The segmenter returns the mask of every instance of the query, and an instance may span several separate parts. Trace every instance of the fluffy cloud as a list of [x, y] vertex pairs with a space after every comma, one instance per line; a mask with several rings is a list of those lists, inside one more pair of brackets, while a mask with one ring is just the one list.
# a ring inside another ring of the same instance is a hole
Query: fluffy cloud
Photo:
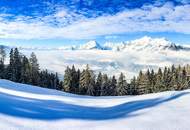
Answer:
[[114, 15], [103, 15], [98, 17], [90, 18], [86, 17], [82, 14], [71, 12], [63, 8], [59, 9], [53, 14], [46, 16], [35, 18], [35, 19], [30, 17], [24, 16], [16, 16], [16, 19], [12, 21], [7, 20], [3, 15], [0, 15], [0, 38], [5, 38], [28, 39], [58, 38], [79, 39], [91, 38], [97, 36], [118, 34], [134, 32], [177, 32], [181, 33], [190, 34], [190, 4], [174, 6], [172, 3], [167, 3], [160, 7], [156, 6], [143, 6], [142, 8], [129, 10], [125, 10]]

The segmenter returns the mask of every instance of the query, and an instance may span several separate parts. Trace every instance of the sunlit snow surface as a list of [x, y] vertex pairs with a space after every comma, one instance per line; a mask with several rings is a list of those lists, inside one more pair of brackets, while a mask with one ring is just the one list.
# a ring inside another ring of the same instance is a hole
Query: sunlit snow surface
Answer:
[[189, 129], [190, 118], [190, 90], [175, 92], [174, 91], [140, 96], [107, 97], [99, 97], [79, 96], [65, 93], [53, 90], [45, 89], [28, 85], [19, 84], [4, 80], [0, 80], [0, 130], [5, 130], [73, 130], [121, 130], [185, 130]]

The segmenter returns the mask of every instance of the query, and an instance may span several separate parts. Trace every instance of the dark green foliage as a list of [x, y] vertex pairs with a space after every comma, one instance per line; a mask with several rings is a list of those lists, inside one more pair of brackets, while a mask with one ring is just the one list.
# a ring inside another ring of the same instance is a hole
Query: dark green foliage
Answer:
[[125, 79], [125, 77], [123, 73], [121, 73], [118, 80], [116, 91], [116, 95], [120, 96], [124, 95], [127, 95], [127, 83]]
[[11, 49], [9, 59], [10, 60], [9, 64], [5, 66], [4, 63], [5, 55], [3, 50], [1, 50], [3, 48], [0, 48], [0, 52], [1, 57], [0, 61], [0, 68], [2, 73], [0, 73], [1, 78], [8, 79], [12, 81], [22, 83], [40, 86], [55, 89], [60, 89], [61, 85], [58, 76], [58, 74], [50, 73], [49, 74], [47, 70], [43, 71], [40, 71], [38, 61], [35, 54], [33, 52], [31, 55], [30, 59], [20, 53], [17, 48], [13, 49]]
[[99, 72], [95, 85], [95, 89], [96, 93], [95, 96], [100, 96], [101, 92], [102, 80], [102, 74], [103, 73]]
[[95, 87], [95, 78], [93, 72], [90, 70], [88, 65], [87, 65], [85, 70], [83, 70], [80, 76], [79, 87], [79, 94], [86, 95], [90, 95], [94, 96], [95, 94], [94, 95]]
[[116, 93], [117, 89], [117, 80], [115, 76], [114, 75], [111, 79], [111, 81], [108, 92], [108, 95], [113, 96], [117, 96], [117, 91]]
[[40, 80], [39, 75], [39, 69], [40, 71], [38, 61], [36, 55], [32, 52], [29, 60], [31, 65], [31, 81], [33, 85], [38, 85], [40, 81], [38, 80]]
[[106, 96], [108, 92], [107, 90], [109, 86], [109, 80], [107, 74], [103, 74], [102, 79], [102, 83], [101, 87], [100, 96]]
[[4, 46], [0, 46], [0, 78], [5, 78], [4, 75], [5, 71], [4, 73], [5, 69], [5, 63], [4, 65], [6, 54]]

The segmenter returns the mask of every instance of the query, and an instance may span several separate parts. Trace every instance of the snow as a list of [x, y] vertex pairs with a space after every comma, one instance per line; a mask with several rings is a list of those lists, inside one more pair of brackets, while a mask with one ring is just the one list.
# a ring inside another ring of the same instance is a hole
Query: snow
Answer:
[[180, 91], [177, 92], [173, 91], [137, 96], [109, 97], [100, 97], [80, 96], [34, 86], [21, 84], [5, 80], [0, 80], [0, 129], [5, 130], [49, 130], [55, 129], [58, 130], [117, 130], [115, 129], [124, 130], [166, 130], [185, 130], [189, 129], [190, 105], [189, 101], [190, 99], [190, 90]]
[[101, 49], [99, 50], [104, 49], [95, 41], [90, 41], [85, 44], [80, 46], [79, 49], [84, 50], [98, 49]]

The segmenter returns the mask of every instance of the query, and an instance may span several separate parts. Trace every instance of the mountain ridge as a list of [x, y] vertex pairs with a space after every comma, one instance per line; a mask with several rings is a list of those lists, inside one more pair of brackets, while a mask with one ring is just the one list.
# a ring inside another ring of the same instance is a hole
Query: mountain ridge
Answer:
[[[174, 51], [183, 50], [188, 51], [190, 50], [190, 46], [186, 45], [179, 45], [174, 43], [170, 41], [165, 38], [153, 38], [146, 36], [143, 37], [138, 39], [137, 39], [129, 41], [115, 42], [109, 42], [107, 41], [103, 44], [102, 45], [97, 42], [98, 41], [92, 40], [91, 40], [83, 44], [77, 45], [68, 45], [57, 47], [52, 48], [50, 47], [18, 47], [19, 49], [24, 50], [105, 50], [122, 51], [126, 51], [130, 50], [139, 51], [149, 51], [147, 50], [155, 51], [159, 51], [170, 50]], [[15, 48], [15, 46], [11, 46], [1, 45], [0, 46], [4, 46], [6, 49]]]

